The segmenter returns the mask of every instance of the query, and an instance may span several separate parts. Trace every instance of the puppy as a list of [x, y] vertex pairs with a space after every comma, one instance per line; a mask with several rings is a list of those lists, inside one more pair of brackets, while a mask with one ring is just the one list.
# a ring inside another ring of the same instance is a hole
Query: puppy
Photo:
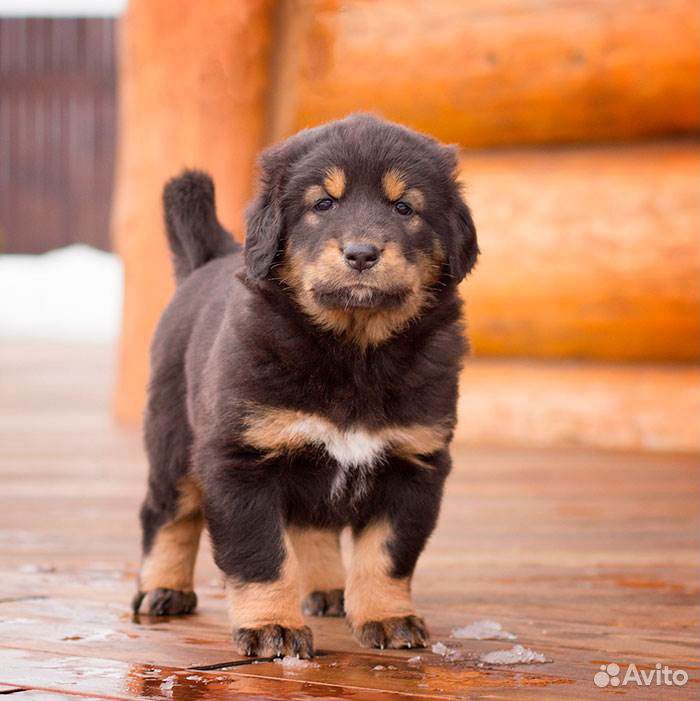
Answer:
[[[150, 390], [145, 420], [145, 442], [150, 464], [148, 491], [141, 511], [143, 557], [134, 609], [157, 615], [187, 614], [194, 610], [193, 572], [202, 526], [208, 527], [217, 566], [224, 572], [234, 644], [241, 654], [252, 656], [313, 655], [312, 635], [301, 614], [346, 617], [363, 647], [425, 647], [429, 635], [411, 600], [411, 580], [417, 559], [435, 525], [450, 461], [448, 449], [455, 422], [458, 375], [465, 347], [457, 285], [474, 265], [478, 252], [475, 228], [455, 178], [455, 152], [425, 136], [368, 115], [356, 115], [300, 133], [263, 153], [261, 190], [248, 212], [245, 249], [237, 245], [216, 219], [213, 184], [206, 174], [189, 171], [170, 181], [164, 191], [165, 218], [178, 287], [161, 319], [152, 345]], [[353, 552], [347, 573], [340, 556], [339, 535], [345, 526], [352, 530]]]

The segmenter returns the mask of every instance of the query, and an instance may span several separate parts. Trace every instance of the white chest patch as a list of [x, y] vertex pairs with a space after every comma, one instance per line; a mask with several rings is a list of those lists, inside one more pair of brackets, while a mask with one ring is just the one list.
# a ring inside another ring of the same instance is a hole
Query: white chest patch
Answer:
[[345, 468], [367, 466], [374, 464], [388, 448], [388, 441], [379, 434], [373, 434], [361, 429], [340, 430], [328, 422], [315, 417], [308, 417], [299, 419], [289, 424], [282, 433], [294, 443], [299, 442], [316, 445], [325, 448], [328, 454], [338, 462], [340, 466]]
[[324, 448], [329, 455], [338, 463], [338, 469], [332, 483], [330, 493], [331, 499], [336, 499], [345, 494], [349, 483], [353, 479], [352, 499], [359, 499], [366, 494], [372, 475], [374, 466], [389, 446], [388, 441], [379, 435], [373, 435], [362, 429], [340, 430], [328, 422], [316, 417], [309, 417], [294, 421], [287, 428], [285, 432], [292, 442], [299, 441]]

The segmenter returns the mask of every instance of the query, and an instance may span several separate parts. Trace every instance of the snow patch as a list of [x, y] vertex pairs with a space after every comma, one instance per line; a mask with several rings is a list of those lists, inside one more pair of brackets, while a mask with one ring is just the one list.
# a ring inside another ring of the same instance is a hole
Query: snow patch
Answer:
[[492, 620], [485, 619], [475, 621], [469, 625], [462, 627], [453, 629], [451, 633], [451, 637], [459, 639], [484, 640], [498, 639], [499, 640], [517, 640], [516, 635], [508, 631], [504, 630], [501, 624]]
[[534, 651], [519, 644], [517, 644], [509, 650], [496, 650], [481, 655], [479, 659], [482, 663], [498, 665], [528, 664], [537, 663], [544, 663], [549, 661], [543, 654]]
[[274, 659], [274, 663], [281, 665], [285, 671], [294, 671], [312, 668], [316, 668], [320, 667], [317, 663], [311, 662], [308, 660], [302, 659], [297, 656], [287, 656]]
[[55, 566], [35, 564], [28, 563], [21, 565], [18, 569], [18, 571], [23, 574], [51, 573], [57, 572]]
[[0, 338], [103, 342], [111, 342], [117, 338], [120, 324], [123, 289], [122, 265], [116, 255], [101, 251], [82, 244], [76, 244], [39, 255], [24, 255], [8, 254], [0, 255]]
[[112, 640], [125, 639], [129, 636], [125, 634], [111, 629], [98, 629], [90, 635], [84, 635], [79, 633], [66, 635], [60, 639], [64, 641], [100, 642]]
[[448, 661], [455, 661], [461, 659], [462, 657], [461, 653], [457, 649], [449, 647], [442, 643], [443, 642], [437, 641], [431, 648], [432, 652], [442, 657]]

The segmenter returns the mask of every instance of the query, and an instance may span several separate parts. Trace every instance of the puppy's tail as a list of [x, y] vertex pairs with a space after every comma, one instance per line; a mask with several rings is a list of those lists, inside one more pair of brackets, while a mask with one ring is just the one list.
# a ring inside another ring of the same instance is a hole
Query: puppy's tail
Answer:
[[211, 177], [204, 172], [193, 170], [185, 170], [178, 176], [168, 181], [163, 190], [163, 202], [167, 235], [173, 257], [176, 280], [178, 284], [193, 271], [213, 259], [235, 252], [241, 248], [221, 225], [216, 217], [214, 186]]

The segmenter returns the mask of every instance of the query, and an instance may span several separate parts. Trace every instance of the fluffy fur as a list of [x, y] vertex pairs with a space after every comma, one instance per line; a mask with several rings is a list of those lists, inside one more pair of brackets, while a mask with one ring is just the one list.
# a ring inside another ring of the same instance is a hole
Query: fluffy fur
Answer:
[[[134, 609], [169, 615], [191, 612], [196, 602], [191, 581], [200, 529], [207, 524], [216, 562], [226, 576], [234, 641], [239, 652], [250, 655], [313, 654], [313, 643], [300, 611], [321, 615], [343, 615], [343, 592], [349, 621], [361, 644], [380, 647], [422, 646], [429, 637], [410, 600], [410, 580], [419, 555], [435, 525], [450, 460], [448, 447], [455, 421], [458, 371], [466, 348], [457, 285], [474, 264], [478, 251], [474, 226], [455, 179], [456, 160], [453, 151], [430, 138], [370, 116], [358, 115], [303, 132], [263, 153], [261, 189], [249, 210], [245, 250], [233, 242], [215, 217], [213, 184], [204, 173], [186, 172], [166, 185], [164, 195], [165, 219], [179, 285], [161, 320], [152, 345], [152, 374], [145, 423], [145, 441], [150, 464], [148, 491], [142, 510], [144, 566]], [[338, 551], [338, 532], [350, 526], [356, 544], [346, 577]], [[351, 250], [371, 256], [359, 264]]]

